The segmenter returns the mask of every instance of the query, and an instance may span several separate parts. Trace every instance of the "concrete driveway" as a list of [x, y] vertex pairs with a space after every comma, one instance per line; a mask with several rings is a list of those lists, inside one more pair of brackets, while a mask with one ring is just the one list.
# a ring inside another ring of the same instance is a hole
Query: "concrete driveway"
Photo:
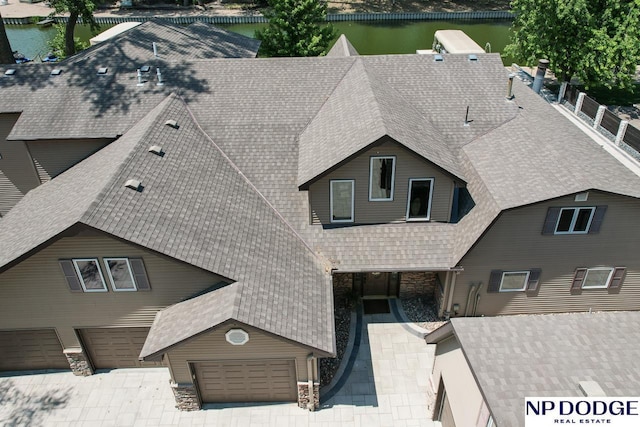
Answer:
[[433, 363], [433, 348], [425, 344], [424, 340], [412, 334], [391, 314], [379, 315], [360, 315], [360, 340], [351, 347], [355, 350], [350, 369], [344, 371], [344, 376], [330, 392], [332, 397], [324, 400], [319, 411], [313, 413], [300, 409], [295, 403], [275, 404], [227, 404], [205, 405], [204, 410], [193, 412], [177, 411], [169, 382], [169, 374], [167, 368], [121, 369], [98, 373], [90, 377], [77, 377], [68, 372], [6, 374], [0, 377], [0, 426], [81, 426], [85, 427], [130, 426], [264, 426], [290, 427], [355, 426], [373, 427], [434, 426], [426, 411], [428, 377]]

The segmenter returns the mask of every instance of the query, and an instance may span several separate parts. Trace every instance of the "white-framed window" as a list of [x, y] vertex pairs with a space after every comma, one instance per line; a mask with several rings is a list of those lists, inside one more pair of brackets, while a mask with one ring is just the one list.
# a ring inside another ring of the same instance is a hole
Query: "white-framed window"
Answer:
[[115, 291], [136, 291], [137, 289], [133, 273], [128, 258], [103, 258], [107, 273], [110, 280], [112, 289]]
[[433, 178], [409, 178], [409, 184], [406, 215], [406, 221], [426, 221], [430, 220], [431, 202], [432, 200]]
[[607, 267], [597, 267], [595, 268], [588, 268], [585, 275], [581, 287], [585, 289], [608, 288], [611, 279], [615, 268]]
[[394, 196], [395, 174], [395, 170], [396, 160], [395, 156], [372, 156], [370, 160], [369, 198], [369, 201], [392, 201]]
[[81, 259], [73, 259], [73, 264], [79, 279], [82, 289], [86, 292], [107, 292], [106, 285], [99, 264], [98, 259], [94, 258], [83, 258]]
[[502, 273], [502, 276], [499, 289], [500, 292], [510, 292], [523, 291], [526, 289], [529, 279], [530, 271], [506, 271]]
[[489, 417], [487, 421], [486, 427], [495, 427], [495, 423], [492, 416], [490, 414]]
[[330, 180], [330, 219], [332, 223], [345, 223], [354, 222], [354, 192], [355, 180], [344, 179], [340, 180]]
[[589, 229], [596, 207], [574, 207], [572, 208], [561, 208], [555, 228], [555, 234], [585, 234], [589, 232]]

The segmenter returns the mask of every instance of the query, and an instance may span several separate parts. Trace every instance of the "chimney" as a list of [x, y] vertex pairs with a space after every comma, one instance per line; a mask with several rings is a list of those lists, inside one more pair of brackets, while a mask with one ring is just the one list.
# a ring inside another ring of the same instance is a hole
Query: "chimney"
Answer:
[[549, 65], [549, 60], [545, 59], [541, 59], [540, 58], [532, 88], [535, 93], [539, 93], [543, 85], [545, 73]]
[[513, 91], [513, 80], [515, 76], [515, 74], [511, 73], [508, 77], [508, 82], [506, 99], [508, 100], [512, 100], [514, 98]]

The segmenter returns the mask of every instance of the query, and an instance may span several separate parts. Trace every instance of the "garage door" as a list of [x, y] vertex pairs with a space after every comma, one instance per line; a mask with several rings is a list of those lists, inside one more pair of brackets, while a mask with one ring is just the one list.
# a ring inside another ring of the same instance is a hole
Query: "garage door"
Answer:
[[194, 364], [197, 381], [202, 401], [207, 402], [250, 402], [273, 401], [297, 401], [297, 395], [295, 365], [294, 360], [270, 360], [272, 361], [204, 362]]
[[0, 371], [19, 370], [48, 369], [69, 369], [69, 365], [63, 353], [63, 349], [54, 330], [52, 329], [44, 329], [42, 330], [0, 331]]
[[163, 365], [159, 362], [142, 362], [138, 360], [139, 355], [149, 331], [149, 328], [96, 328], [94, 329], [84, 329], [80, 330], [80, 334], [86, 351], [87, 351], [95, 369], [131, 368], [136, 367], [157, 367]]

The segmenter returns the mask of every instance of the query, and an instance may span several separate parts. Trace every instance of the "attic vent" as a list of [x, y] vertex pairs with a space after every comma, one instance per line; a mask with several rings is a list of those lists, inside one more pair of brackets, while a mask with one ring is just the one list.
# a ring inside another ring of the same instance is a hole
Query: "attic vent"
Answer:
[[477, 55], [473, 54], [469, 54], [468, 57], [469, 61], [472, 62], [477, 62], [478, 60], [478, 59]]
[[588, 200], [588, 192], [584, 192], [576, 194], [575, 199], [576, 202], [583, 202]]
[[175, 129], [178, 129], [179, 127], [178, 123], [174, 120], [167, 120], [164, 124]]
[[50, 74], [50, 75], [55, 76], [57, 76], [61, 74], [62, 70], [60, 69], [53, 69]]
[[152, 153], [162, 157], [165, 153], [161, 147], [157, 145], [154, 145], [150, 147], [148, 151]]
[[579, 384], [579, 388], [585, 397], [606, 397], [607, 395], [601, 387], [598, 382], [594, 381], [581, 381], [577, 384]]
[[132, 189], [136, 191], [141, 191], [141, 182], [137, 180], [133, 179], [126, 180], [125, 187]]
[[7, 69], [4, 74], [7, 76], [13, 76], [15, 74], [16, 70], [17, 69]]
[[150, 66], [146, 65], [145, 66], [141, 66], [140, 69], [141, 72], [146, 73], [150, 72]]
[[441, 54], [438, 54], [434, 55], [434, 61], [437, 62], [443, 62], [444, 59], [442, 55]]
[[106, 67], [100, 67], [102, 68], [98, 68], [97, 74], [100, 75], [106, 75], [108, 71], [108, 68]]
[[249, 337], [248, 333], [241, 329], [230, 329], [225, 335], [227, 342], [233, 345], [244, 345], [249, 341]]

